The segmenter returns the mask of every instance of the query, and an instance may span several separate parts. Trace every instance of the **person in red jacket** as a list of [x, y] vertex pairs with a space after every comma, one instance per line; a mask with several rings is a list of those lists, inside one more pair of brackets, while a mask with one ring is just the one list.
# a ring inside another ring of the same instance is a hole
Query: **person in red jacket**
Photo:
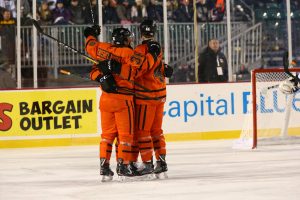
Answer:
[[120, 176], [135, 176], [134, 171], [130, 169], [129, 161], [131, 157], [134, 131], [134, 116], [133, 89], [134, 69], [145, 68], [151, 68], [155, 60], [156, 56], [160, 50], [155, 44], [148, 44], [152, 52], [144, 56], [135, 53], [130, 45], [132, 40], [132, 34], [127, 28], [118, 28], [113, 30], [112, 37], [113, 44], [101, 42], [97, 42], [97, 37], [100, 33], [100, 26], [87, 27], [84, 32], [86, 39], [86, 52], [93, 58], [99, 60], [99, 64], [94, 66], [90, 74], [91, 79], [100, 82], [102, 93], [100, 99], [101, 123], [102, 130], [100, 146], [100, 175], [102, 175], [102, 181], [111, 181], [114, 174], [110, 168], [110, 160], [113, 142], [117, 137], [119, 142], [118, 149], [118, 155], [117, 174]]
[[[166, 86], [165, 77], [171, 78], [173, 70], [170, 66], [164, 64], [162, 52], [157, 57], [153, 67], [135, 79], [135, 91], [136, 95], [135, 100], [135, 111], [136, 115], [135, 120], [135, 134], [136, 136], [140, 154], [145, 167], [141, 172], [141, 175], [153, 173], [160, 174], [168, 170], [166, 160], [166, 145], [162, 127], [164, 104], [166, 100]], [[149, 49], [147, 44], [151, 41], [154, 41], [156, 29], [156, 25], [153, 20], [145, 19], [140, 25], [140, 30], [142, 38], [142, 43], [135, 48], [136, 51], [143, 55], [147, 55]], [[152, 156], [153, 149], [154, 147], [156, 160], [157, 160], [155, 170], [153, 165]], [[137, 154], [134, 154], [134, 161], [137, 161]], [[147, 98], [139, 96], [139, 94], [147, 96]], [[146, 90], [141, 88], [141, 86], [148, 89]]]

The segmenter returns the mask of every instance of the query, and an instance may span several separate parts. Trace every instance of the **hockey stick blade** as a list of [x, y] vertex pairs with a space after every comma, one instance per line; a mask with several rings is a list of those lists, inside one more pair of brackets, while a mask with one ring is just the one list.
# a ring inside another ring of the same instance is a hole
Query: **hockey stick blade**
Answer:
[[60, 70], [61, 75], [62, 74], [69, 75], [72, 74], [68, 71], [64, 70]]
[[43, 30], [40, 26], [36, 20], [32, 19], [31, 19], [33, 24], [37, 30], [38, 32], [43, 33]]
[[73, 73], [69, 71], [61, 69], [62, 70], [59, 70], [60, 73], [66, 75], [81, 79], [87, 81], [94, 81], [90, 79], [91, 78], [85, 77], [79, 74]]

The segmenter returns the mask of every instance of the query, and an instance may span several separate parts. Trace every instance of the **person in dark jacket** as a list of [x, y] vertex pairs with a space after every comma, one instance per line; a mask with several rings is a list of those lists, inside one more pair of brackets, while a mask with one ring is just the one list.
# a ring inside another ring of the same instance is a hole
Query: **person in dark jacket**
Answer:
[[53, 20], [54, 20], [53, 24], [58, 25], [66, 25], [70, 23], [71, 15], [71, 11], [67, 8], [64, 7], [64, 0], [57, 0], [56, 2], [56, 6], [54, 10], [53, 11]]
[[71, 4], [69, 8], [71, 13], [70, 23], [79, 24], [84, 24], [84, 9], [81, 5], [80, 3], [79, 5], [79, 0], [71, 0]]
[[[15, 89], [17, 86], [16, 82], [12, 77], [10, 70], [10, 68], [9, 64], [5, 62], [3, 63], [1, 62], [5, 61], [1, 58], [0, 59], [0, 90], [3, 89]], [[0, 57], [4, 57], [2, 56], [0, 55]], [[0, 54], [2, 53], [1, 51]]]
[[5, 56], [7, 60], [5, 61], [8, 62], [10, 64], [15, 64], [16, 53], [15, 50], [15, 44], [16, 40], [15, 37], [16, 33], [15, 32], [16, 25], [16, 21], [13, 17], [12, 19], [12, 15], [11, 11], [5, 9], [2, 14], [4, 19], [0, 20], [0, 46], [3, 51], [3, 55]]
[[180, 0], [179, 3], [180, 3], [178, 7], [174, 12], [174, 21], [177, 22], [193, 22], [193, 7], [189, 4], [189, 0]]
[[148, 18], [158, 22], [163, 22], [163, 9], [162, 4], [161, 6], [157, 0], [150, 0], [149, 5], [147, 7]]
[[219, 41], [216, 39], [210, 39], [208, 46], [200, 55], [199, 59], [199, 63], [198, 78], [200, 83], [217, 82], [227, 82], [228, 80], [228, 67], [227, 60], [224, 54], [221, 52], [220, 47]]

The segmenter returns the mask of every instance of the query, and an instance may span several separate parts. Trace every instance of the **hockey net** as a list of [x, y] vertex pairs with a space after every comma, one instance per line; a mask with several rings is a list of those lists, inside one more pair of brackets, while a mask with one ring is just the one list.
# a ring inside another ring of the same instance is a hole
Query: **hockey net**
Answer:
[[[262, 145], [283, 144], [300, 143], [300, 91], [294, 94], [288, 95], [283, 94], [279, 89], [279, 84], [283, 81], [290, 77], [285, 73], [283, 69], [278, 68], [276, 69], [259, 69], [253, 70], [251, 74], [252, 96], [252, 103], [248, 109], [248, 112], [245, 118], [243, 126], [239, 140], [235, 141], [233, 148], [239, 148], [252, 149]], [[300, 69], [294, 68], [289, 70], [294, 73], [300, 73]]]

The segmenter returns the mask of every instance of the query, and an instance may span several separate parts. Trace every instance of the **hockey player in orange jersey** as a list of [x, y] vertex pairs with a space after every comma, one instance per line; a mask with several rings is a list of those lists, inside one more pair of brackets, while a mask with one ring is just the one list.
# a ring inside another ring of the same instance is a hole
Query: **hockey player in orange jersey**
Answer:
[[[129, 161], [131, 154], [133, 140], [134, 122], [133, 83], [132, 79], [133, 75], [131, 66], [138, 68], [145, 65], [144, 69], [155, 62], [151, 53], [146, 56], [135, 55], [130, 45], [132, 38], [132, 34], [128, 29], [122, 28], [113, 29], [112, 38], [113, 44], [101, 42], [98, 42], [96, 38], [100, 33], [100, 26], [87, 27], [84, 32], [86, 39], [86, 50], [88, 54], [95, 59], [99, 60], [99, 64], [93, 68], [90, 74], [91, 79], [99, 81], [102, 89], [102, 94], [100, 98], [101, 123], [102, 129], [100, 148], [100, 175], [102, 175], [104, 181], [111, 180], [114, 174], [110, 168], [109, 162], [111, 157], [112, 145], [115, 139], [118, 138], [119, 142], [118, 151], [118, 157], [117, 172], [119, 176], [131, 176], [135, 175], [133, 170], [130, 169]], [[151, 44], [149, 44], [155, 56], [160, 49], [157, 49], [155, 45], [151, 47]]]
[[[135, 79], [135, 91], [136, 95], [135, 100], [135, 112], [136, 116], [135, 123], [135, 134], [137, 138], [135, 140], [138, 144], [140, 154], [145, 167], [141, 172], [140, 170], [141, 175], [145, 174], [149, 174], [153, 172], [158, 175], [167, 171], [166, 156], [166, 146], [165, 139], [163, 134], [162, 125], [164, 104], [166, 99], [166, 88], [165, 77], [171, 78], [173, 71], [171, 67], [163, 63], [163, 56], [161, 52], [157, 57], [156, 61], [153, 67]], [[135, 48], [136, 51], [144, 55], [148, 53], [149, 49], [147, 43], [154, 40], [156, 29], [155, 21], [146, 19], [140, 25], [140, 30], [142, 37], [142, 43]], [[155, 169], [152, 161], [153, 147], [155, 151], [156, 163]], [[133, 161], [137, 161], [137, 154], [133, 154], [134, 156]], [[148, 98], [139, 97], [139, 94], [148, 96]], [[140, 88], [140, 85], [147, 89], [147, 90]]]

